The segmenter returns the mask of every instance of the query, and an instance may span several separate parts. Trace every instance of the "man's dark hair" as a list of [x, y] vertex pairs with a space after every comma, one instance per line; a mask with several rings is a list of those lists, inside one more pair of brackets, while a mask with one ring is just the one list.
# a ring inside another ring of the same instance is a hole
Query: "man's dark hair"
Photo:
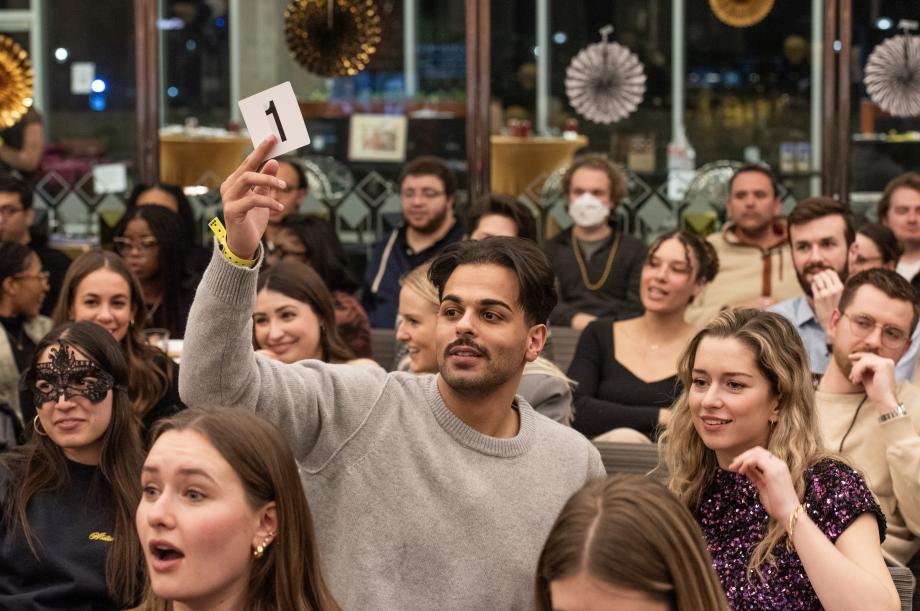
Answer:
[[517, 277], [519, 293], [518, 299], [529, 325], [545, 324], [558, 299], [553, 271], [545, 255], [534, 242], [527, 239], [495, 236], [476, 241], [461, 241], [450, 245], [434, 258], [428, 273], [428, 278], [438, 290], [439, 299], [443, 299], [445, 285], [456, 268], [462, 265], [497, 265], [510, 269]]
[[533, 241], [537, 240], [536, 222], [533, 214], [527, 206], [510, 196], [497, 194], [483, 196], [470, 210], [466, 221], [467, 233], [471, 234], [476, 230], [481, 219], [488, 215], [499, 215], [510, 219], [514, 222], [517, 229], [517, 237], [528, 239]]
[[891, 198], [896, 190], [900, 188], [907, 188], [915, 191], [920, 192], [920, 174], [913, 172], [907, 172], [894, 178], [887, 184], [877, 205], [877, 214], [879, 222], [884, 222], [891, 206]]
[[280, 157], [276, 160], [280, 163], [285, 163], [293, 168], [297, 177], [298, 184], [296, 186], [297, 189], [303, 189], [305, 193], [309, 192], [309, 184], [307, 180], [305, 172], [300, 162], [295, 157]]
[[772, 189], [774, 198], [778, 197], [779, 193], [778, 186], [775, 176], [772, 171], [768, 166], [761, 164], [746, 164], [734, 172], [729, 182], [729, 194], [731, 194], [732, 188], [736, 178], [742, 174], [752, 172], [761, 174], [769, 179]]
[[5, 193], [17, 193], [20, 197], [21, 203], [24, 209], [32, 208], [33, 202], [33, 192], [31, 187], [27, 182], [8, 173], [0, 172], [0, 192]]
[[897, 273], [888, 269], [878, 268], [871, 268], [855, 274], [848, 279], [841, 294], [838, 304], [839, 312], [844, 313], [860, 287], [867, 285], [875, 287], [891, 299], [907, 301], [912, 305], [912, 319], [910, 324], [909, 335], [913, 335], [920, 317], [920, 305], [917, 293], [911, 284]]
[[857, 233], [862, 234], [870, 239], [875, 244], [879, 251], [882, 259], [882, 264], [892, 263], [896, 264], [903, 253], [903, 249], [892, 230], [886, 226], [879, 223], [865, 223], [858, 227]]
[[805, 199], [799, 202], [788, 216], [787, 221], [790, 228], [789, 235], [790, 245], [792, 240], [791, 233], [792, 226], [801, 225], [828, 216], [838, 215], [843, 218], [845, 225], [845, 237], [847, 248], [855, 241], [855, 233], [853, 217], [851, 211], [840, 202], [830, 197], [819, 196]]
[[571, 189], [571, 182], [574, 174], [578, 169], [587, 168], [602, 171], [608, 175], [610, 190], [610, 200], [612, 204], [617, 204], [627, 195], [627, 180], [622, 171], [605, 156], [601, 154], [588, 154], [576, 158], [567, 169], [561, 180], [563, 194], [567, 197]]
[[432, 156], [421, 156], [409, 162], [402, 167], [398, 180], [400, 189], [406, 177], [411, 176], [431, 175], [435, 176], [441, 180], [445, 193], [448, 198], [453, 197], [456, 191], [457, 185], [456, 178], [444, 160], [438, 157]]

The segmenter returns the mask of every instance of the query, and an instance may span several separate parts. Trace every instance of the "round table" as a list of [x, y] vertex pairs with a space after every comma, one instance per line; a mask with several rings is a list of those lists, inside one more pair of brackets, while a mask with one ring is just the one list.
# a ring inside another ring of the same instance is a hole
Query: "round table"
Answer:
[[236, 136], [224, 137], [209, 137], [178, 135], [160, 136], [160, 180], [165, 183], [175, 184], [180, 186], [203, 185], [212, 188], [217, 188], [225, 178], [236, 169], [251, 147], [250, 138]]
[[521, 137], [493, 135], [491, 139], [491, 191], [516, 197], [523, 193], [532, 182], [542, 176], [547, 176], [553, 171], [570, 163], [576, 151], [588, 145], [588, 138], [581, 134], [574, 139], [543, 137]]

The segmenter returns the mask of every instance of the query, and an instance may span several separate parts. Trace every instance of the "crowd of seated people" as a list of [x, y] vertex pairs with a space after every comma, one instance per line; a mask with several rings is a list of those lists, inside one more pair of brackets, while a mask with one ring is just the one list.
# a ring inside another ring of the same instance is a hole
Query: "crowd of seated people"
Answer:
[[[539, 244], [536, 218], [515, 199], [490, 195], [473, 203], [463, 222], [454, 216], [456, 181], [444, 161], [426, 157], [407, 164], [399, 178], [404, 223], [375, 246], [361, 287], [330, 222], [297, 213], [309, 186], [295, 159], [266, 160], [272, 136], [252, 152], [220, 188], [226, 227], [203, 264], [195, 264], [196, 224], [181, 190], [165, 185], [138, 186], [115, 232], [114, 251], [94, 250], [76, 258], [60, 281], [51, 319], [42, 317], [50, 282], [43, 259], [18, 238], [0, 242], [0, 320], [4, 327], [0, 438], [0, 601], [3, 609], [345, 609], [388, 608], [899, 609], [899, 600], [888, 566], [910, 565], [920, 549], [920, 391], [913, 384], [920, 299], [908, 280], [916, 185], [903, 177], [886, 190], [876, 224], [855, 225], [848, 209], [831, 198], [806, 198], [782, 220], [774, 177], [765, 166], [744, 166], [731, 178], [726, 228], [707, 240], [686, 231], [668, 232], [647, 245], [627, 234], [613, 213], [625, 192], [623, 175], [603, 156], [579, 157], [567, 171], [562, 185], [573, 227]], [[660, 467], [648, 476], [607, 477], [597, 444], [611, 441], [658, 443]], [[553, 325], [580, 335], [567, 374], [543, 354]], [[372, 361], [371, 327], [396, 327], [388, 339], [407, 347], [400, 366]], [[180, 365], [145, 335], [154, 328], [184, 339]], [[742, 288], [722, 274], [750, 281]]]

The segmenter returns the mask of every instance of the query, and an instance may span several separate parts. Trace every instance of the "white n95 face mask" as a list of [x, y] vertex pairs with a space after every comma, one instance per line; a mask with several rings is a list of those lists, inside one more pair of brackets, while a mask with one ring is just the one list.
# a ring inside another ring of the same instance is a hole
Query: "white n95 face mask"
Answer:
[[583, 227], [594, 227], [607, 221], [611, 213], [611, 209], [595, 196], [589, 193], [584, 193], [571, 202], [569, 206], [568, 212], [576, 225]]

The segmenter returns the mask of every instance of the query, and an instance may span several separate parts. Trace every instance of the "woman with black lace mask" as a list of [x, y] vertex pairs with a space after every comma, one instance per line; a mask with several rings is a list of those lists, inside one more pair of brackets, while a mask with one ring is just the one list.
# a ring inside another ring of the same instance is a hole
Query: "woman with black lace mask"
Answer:
[[121, 609], [137, 601], [143, 584], [142, 553], [133, 531], [133, 512], [140, 498], [138, 475], [143, 458], [137, 424], [127, 392], [128, 368], [118, 344], [105, 329], [88, 321], [57, 326], [38, 345], [31, 363], [22, 380], [23, 397], [30, 398], [38, 415], [27, 425], [33, 429], [30, 441], [1, 457], [0, 476], [0, 609], [57, 609], [80, 610]]

